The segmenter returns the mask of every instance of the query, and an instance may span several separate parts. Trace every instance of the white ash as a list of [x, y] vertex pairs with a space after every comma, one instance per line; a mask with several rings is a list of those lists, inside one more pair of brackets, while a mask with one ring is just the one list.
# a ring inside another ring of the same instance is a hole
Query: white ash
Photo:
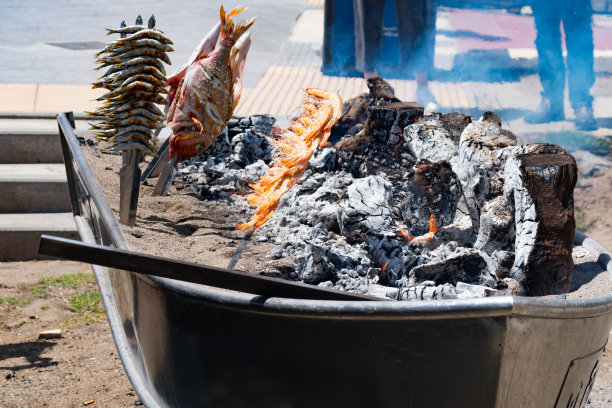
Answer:
[[450, 163], [454, 171], [457, 172], [458, 154], [458, 142], [454, 140], [451, 134], [441, 126], [438, 115], [427, 115], [420, 119], [417, 123], [407, 126], [403, 133], [403, 137], [409, 148], [412, 155], [420, 161], [438, 162], [443, 161]]

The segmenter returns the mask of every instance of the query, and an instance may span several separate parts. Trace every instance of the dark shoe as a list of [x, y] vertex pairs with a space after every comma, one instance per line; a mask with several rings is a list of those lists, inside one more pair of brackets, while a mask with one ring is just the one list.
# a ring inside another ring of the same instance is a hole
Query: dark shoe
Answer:
[[575, 110], [575, 125], [577, 129], [585, 131], [590, 131], [597, 130], [598, 126], [594, 117], [593, 114], [592, 108], [584, 106]]
[[535, 124], [545, 123], [565, 120], [563, 106], [558, 104], [552, 105], [549, 99], [542, 98], [542, 101], [536, 110], [530, 114], [526, 115], [524, 119], [526, 123]]

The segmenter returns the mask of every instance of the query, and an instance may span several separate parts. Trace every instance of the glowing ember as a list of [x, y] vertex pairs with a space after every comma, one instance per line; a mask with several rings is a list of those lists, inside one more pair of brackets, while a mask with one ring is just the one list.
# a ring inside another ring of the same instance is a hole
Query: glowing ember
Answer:
[[408, 235], [408, 232], [406, 230], [402, 229], [399, 230], [398, 235], [407, 243], [424, 243], [430, 241], [435, 235], [437, 231], [437, 227], [435, 225], [436, 220], [434, 216], [430, 214], [430, 227], [429, 232], [423, 235], [419, 236], [414, 236]]

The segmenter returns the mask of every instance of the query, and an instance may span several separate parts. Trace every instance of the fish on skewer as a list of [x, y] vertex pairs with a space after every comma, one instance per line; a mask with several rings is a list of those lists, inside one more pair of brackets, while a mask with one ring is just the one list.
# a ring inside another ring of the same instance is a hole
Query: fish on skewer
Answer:
[[101, 51], [95, 55], [100, 69], [110, 65], [110, 69], [91, 87], [96, 88], [104, 88], [109, 91], [98, 99], [104, 104], [94, 112], [90, 112], [90, 116], [103, 116], [107, 120], [91, 125], [99, 140], [107, 141], [111, 146], [104, 150], [119, 151], [136, 149], [152, 155], [156, 154], [157, 148], [153, 130], [163, 127], [164, 115], [155, 104], [167, 104], [167, 99], [162, 95], [167, 93], [165, 71], [162, 61], [171, 63], [166, 53], [173, 51], [170, 40], [165, 37], [162, 32], [154, 28], [156, 19], [152, 16], [147, 26], [142, 25], [142, 20], [139, 15], [135, 25], [126, 28], [124, 22], [120, 29], [109, 29], [109, 34], [118, 33], [123, 37], [110, 43]]
[[169, 79], [170, 90], [169, 99], [171, 103], [168, 115], [168, 124], [172, 131], [169, 141], [169, 153], [171, 158], [177, 157], [179, 162], [204, 152], [219, 135], [231, 117], [240, 97], [244, 64], [250, 43], [250, 38], [247, 32], [254, 22], [255, 17], [235, 24], [232, 18], [245, 9], [234, 9], [227, 14], [221, 6], [218, 34], [216, 28], [200, 43], [198, 52], [188, 63], [187, 67], [181, 69]]

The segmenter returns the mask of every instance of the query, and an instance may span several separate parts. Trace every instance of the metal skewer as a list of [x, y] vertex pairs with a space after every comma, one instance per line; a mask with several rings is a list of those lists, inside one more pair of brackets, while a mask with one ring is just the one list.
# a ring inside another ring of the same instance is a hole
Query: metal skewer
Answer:
[[122, 152], [122, 166], [120, 170], [120, 223], [130, 226], [135, 226], [140, 184], [140, 177], [141, 171], [138, 166], [140, 159], [141, 151], [133, 149]]
[[[135, 225], [140, 183], [140, 170], [138, 166], [140, 159], [140, 150], [131, 149], [122, 152], [122, 166], [120, 170], [120, 206], [119, 217], [121, 223], [130, 226]], [[140, 19], [142, 25], [142, 19], [140, 14], [136, 20], [136, 25]], [[125, 21], [122, 21], [120, 27], [126, 27]], [[125, 38], [127, 34], [121, 34], [121, 38]]]
[[153, 189], [152, 196], [160, 196], [164, 195], [172, 183], [177, 173], [178, 157], [164, 161], [166, 162], [162, 163], [163, 167], [159, 176], [157, 183]]
[[235, 253], [229, 263], [227, 269], [233, 270], [245, 249], [249, 241], [255, 230], [254, 226], [248, 229], [245, 235], [241, 241]]

